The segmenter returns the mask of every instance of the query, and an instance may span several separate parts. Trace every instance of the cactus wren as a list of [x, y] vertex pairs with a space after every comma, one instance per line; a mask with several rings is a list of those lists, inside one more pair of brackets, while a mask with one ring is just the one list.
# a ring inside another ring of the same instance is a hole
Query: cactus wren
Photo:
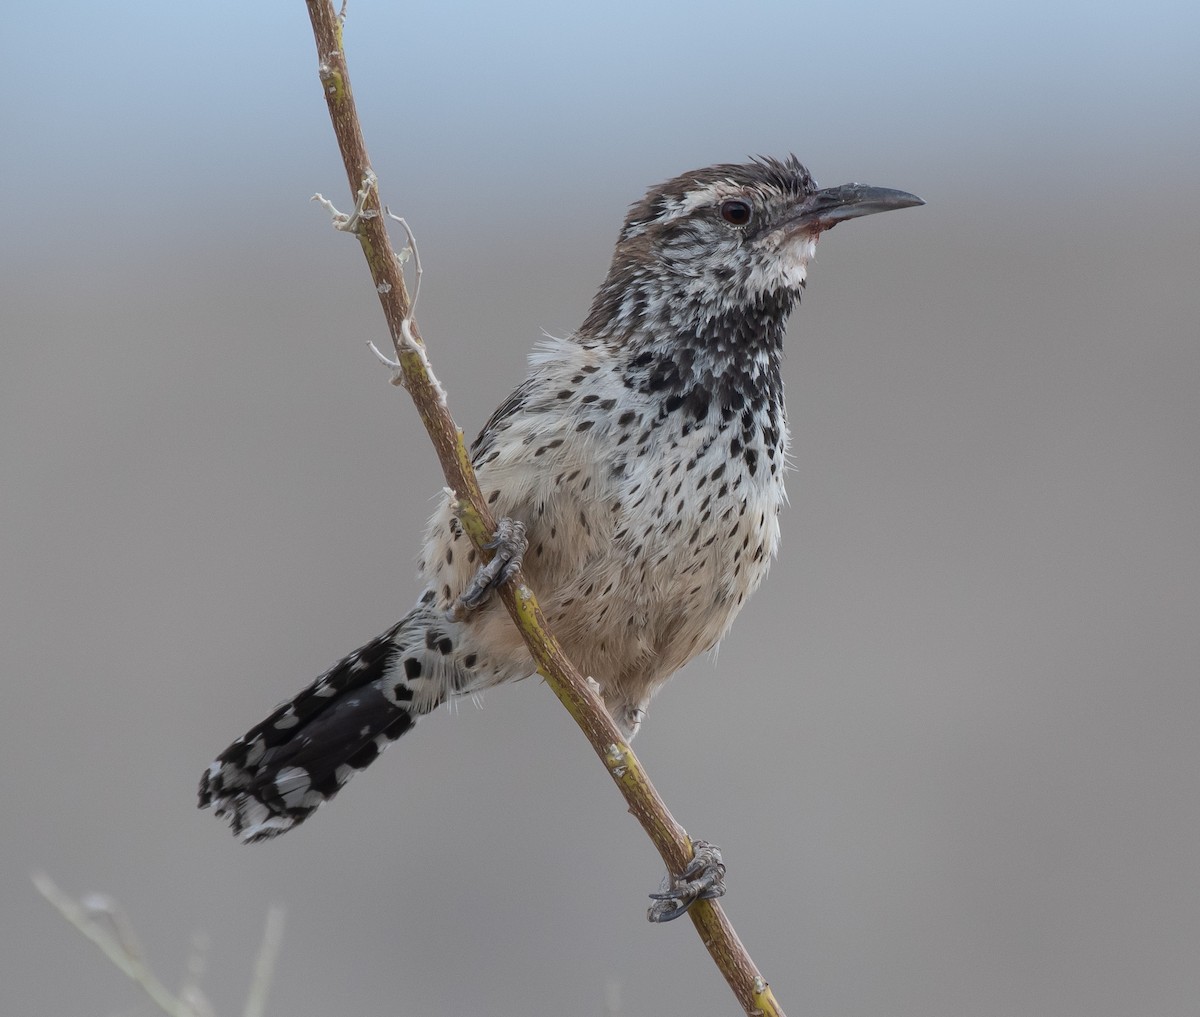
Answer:
[[584, 674], [594, 677], [613, 719], [628, 738], [636, 733], [652, 695], [684, 664], [719, 641], [766, 572], [777, 547], [788, 436], [781, 375], [782, 344], [787, 318], [800, 299], [819, 234], [843, 220], [924, 203], [908, 192], [851, 184], [821, 190], [796, 157], [718, 165], [683, 174], [649, 191], [627, 214], [608, 273], [581, 328], [567, 339], [549, 339], [533, 352], [529, 375], [494, 413], [471, 448], [484, 496], [502, 523], [493, 562], [483, 568], [447, 497], [429, 524], [420, 570], [426, 584], [416, 604], [396, 625], [344, 658], [225, 750], [202, 776], [199, 804], [227, 818], [243, 842], [275, 837], [300, 823], [423, 716], [448, 699], [533, 674], [531, 656], [503, 608], [489, 593], [519, 562], [563, 648]]

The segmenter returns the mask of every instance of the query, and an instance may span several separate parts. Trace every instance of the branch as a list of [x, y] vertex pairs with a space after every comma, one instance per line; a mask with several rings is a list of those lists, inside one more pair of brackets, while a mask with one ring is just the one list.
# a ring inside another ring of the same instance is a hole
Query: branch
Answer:
[[[446, 482], [458, 498], [457, 511], [465, 531], [486, 561], [491, 553], [483, 546], [497, 527], [475, 477], [464, 436], [449, 414], [444, 391], [432, 372], [413, 313], [401, 262], [392, 249], [351, 89], [342, 36], [342, 21], [329, 0], [306, 0], [315, 36], [321, 80], [334, 130], [356, 203], [353, 215], [335, 218], [335, 224], [357, 236], [371, 273], [398, 360], [396, 382], [408, 389], [438, 454]], [[631, 749], [614, 724], [596, 690], [572, 664], [550, 632], [535, 597], [518, 573], [498, 592], [526, 642], [539, 671], [587, 737], [672, 874], [683, 871], [694, 851], [685, 830], [674, 820]], [[783, 1017], [783, 1012], [717, 902], [698, 899], [688, 912], [706, 947], [747, 1014]]]

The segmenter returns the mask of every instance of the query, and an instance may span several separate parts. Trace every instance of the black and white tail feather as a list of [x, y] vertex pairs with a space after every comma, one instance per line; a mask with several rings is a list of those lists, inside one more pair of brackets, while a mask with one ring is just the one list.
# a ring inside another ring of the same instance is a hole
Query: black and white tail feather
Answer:
[[440, 703], [466, 689], [471, 671], [453, 650], [452, 625], [435, 605], [433, 591], [427, 591], [418, 604], [396, 625], [335, 664], [299, 694], [230, 745], [204, 772], [199, 789], [199, 805], [230, 821], [234, 834], [247, 843], [280, 835], [303, 821], [320, 805], [330, 800], [356, 773], [370, 765], [389, 744], [411, 729], [420, 717], [433, 711]]

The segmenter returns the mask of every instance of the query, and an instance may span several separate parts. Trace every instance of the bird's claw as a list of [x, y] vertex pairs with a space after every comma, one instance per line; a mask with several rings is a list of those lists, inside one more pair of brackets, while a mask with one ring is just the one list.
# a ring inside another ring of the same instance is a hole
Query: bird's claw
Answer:
[[685, 913], [696, 900], [717, 898], [723, 896], [726, 891], [724, 880], [726, 868], [719, 848], [704, 841], [692, 841], [694, 854], [692, 859], [678, 876], [666, 875], [658, 892], [649, 895], [655, 902], [647, 911], [648, 920], [655, 923], [671, 921]]
[[492, 559], [480, 567], [465, 590], [460, 594], [450, 611], [451, 618], [456, 620], [477, 609], [483, 604], [489, 595], [506, 582], [519, 570], [528, 543], [524, 523], [504, 516], [498, 521], [495, 535], [482, 546], [494, 552]]

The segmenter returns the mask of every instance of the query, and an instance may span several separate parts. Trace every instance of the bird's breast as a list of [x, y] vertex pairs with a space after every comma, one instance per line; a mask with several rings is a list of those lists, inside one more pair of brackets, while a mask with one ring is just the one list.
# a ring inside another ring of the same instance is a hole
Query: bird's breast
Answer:
[[578, 435], [601, 431], [589, 441], [567, 439], [559, 448], [544, 494], [535, 498], [527, 571], [567, 649], [595, 674], [638, 674], [653, 685], [717, 642], [766, 573], [779, 541], [778, 513], [784, 499], [783, 466], [787, 437], [781, 414], [727, 415], [716, 405], [701, 419], [662, 411], [660, 407], [626, 399]]

